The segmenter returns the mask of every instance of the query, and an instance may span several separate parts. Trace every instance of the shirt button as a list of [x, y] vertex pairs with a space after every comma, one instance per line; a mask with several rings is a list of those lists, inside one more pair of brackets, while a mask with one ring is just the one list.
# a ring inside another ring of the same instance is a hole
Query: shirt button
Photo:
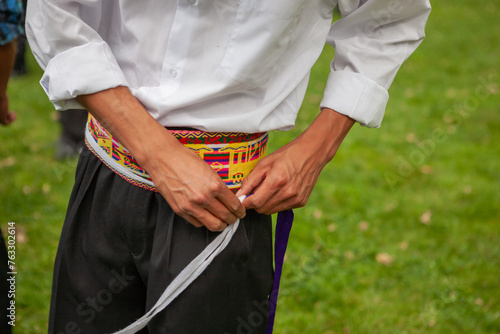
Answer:
[[173, 78], [175, 78], [177, 75], [178, 74], [176, 70], [175, 69], [171, 69], [170, 72], [170, 76]]

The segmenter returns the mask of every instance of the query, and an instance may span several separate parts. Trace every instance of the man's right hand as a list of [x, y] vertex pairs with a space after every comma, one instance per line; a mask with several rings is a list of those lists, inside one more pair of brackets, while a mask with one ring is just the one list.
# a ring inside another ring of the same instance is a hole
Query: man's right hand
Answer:
[[145, 163], [145, 167], [159, 191], [165, 198], [176, 214], [180, 215], [192, 224], [199, 227], [205, 225], [210, 231], [222, 231], [226, 226], [245, 216], [245, 209], [238, 199], [229, 189], [215, 171], [195, 153], [179, 143], [174, 149], [175, 154], [156, 154], [155, 158]]
[[245, 209], [238, 199], [229, 189], [214, 170], [194, 152], [185, 147], [150, 115], [126, 87], [118, 87], [87, 95], [81, 95], [76, 98], [101, 124], [129, 150], [138, 162], [150, 175], [156, 187], [176, 213], [195, 226], [199, 227], [204, 226], [213, 231], [222, 231], [226, 226], [245, 216]]

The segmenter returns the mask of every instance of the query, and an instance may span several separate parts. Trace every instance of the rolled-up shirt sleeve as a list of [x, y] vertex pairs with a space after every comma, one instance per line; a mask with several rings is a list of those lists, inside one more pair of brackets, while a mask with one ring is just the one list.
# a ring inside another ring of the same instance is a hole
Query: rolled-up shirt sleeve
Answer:
[[40, 82], [50, 100], [58, 110], [82, 107], [73, 99], [79, 95], [92, 93], [119, 86], [128, 86], [127, 81], [109, 46], [97, 32], [106, 1], [84, 0], [79, 1], [57, 0], [29, 0], [27, 9], [26, 32], [33, 53], [37, 61], [44, 70], [43, 76]]
[[322, 108], [331, 108], [342, 114], [349, 116], [364, 126], [371, 127], [380, 127], [382, 121], [389, 96], [387, 91], [401, 65], [414, 51], [422, 41], [425, 35], [425, 25], [431, 9], [429, 0], [339, 0], [339, 7], [342, 17], [332, 25], [327, 42], [335, 48], [335, 57], [331, 65], [331, 70], [321, 104]]

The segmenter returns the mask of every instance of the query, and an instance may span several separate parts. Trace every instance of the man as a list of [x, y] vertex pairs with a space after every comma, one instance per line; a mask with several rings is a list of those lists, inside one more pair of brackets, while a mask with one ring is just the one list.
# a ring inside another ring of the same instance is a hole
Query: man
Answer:
[[[369, 127], [379, 127], [388, 97], [387, 90], [400, 66], [422, 41], [430, 4], [425, 0], [338, 0], [338, 5], [343, 18], [331, 25], [336, 0], [227, 0], [139, 1], [129, 0], [101, 1], [31, 0], [28, 6], [27, 32], [32, 50], [45, 72], [41, 84], [58, 110], [84, 107], [91, 113], [87, 133], [87, 149], [82, 152], [56, 260], [49, 329], [50, 333], [106, 332], [125, 327], [152, 307], [170, 281], [226, 226], [242, 219], [234, 238], [207, 270], [147, 326], [150, 333], [263, 333], [266, 322], [256, 320], [255, 314], [267, 315], [263, 306], [272, 286], [271, 214], [305, 205], [322, 168], [332, 159], [343, 139], [355, 121]], [[335, 47], [336, 54], [318, 116], [311, 126], [295, 140], [264, 158], [266, 131], [292, 128], [305, 92], [309, 74], [326, 41]], [[221, 154], [220, 145], [237, 152], [232, 144], [237, 136], [248, 149], [212, 163], [210, 153]], [[253, 160], [252, 171], [239, 172], [241, 165]], [[197, 154], [182, 144], [185, 134], [192, 137], [186, 142]], [[232, 181], [245, 177], [241, 187]], [[236, 197], [251, 194], [241, 203]], [[229, 165], [227, 174], [219, 173]]]

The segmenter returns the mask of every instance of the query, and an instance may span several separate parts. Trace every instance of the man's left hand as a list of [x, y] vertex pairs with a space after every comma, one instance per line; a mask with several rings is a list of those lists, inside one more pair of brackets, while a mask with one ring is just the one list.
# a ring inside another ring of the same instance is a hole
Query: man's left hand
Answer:
[[325, 108], [306, 131], [293, 141], [261, 160], [254, 169], [243, 182], [241, 189], [237, 195], [248, 195], [253, 192], [252, 196], [248, 196], [242, 204], [248, 209], [254, 209], [260, 213], [271, 214], [290, 209], [302, 207], [306, 204], [322, 169], [334, 156], [344, 138], [354, 123], [353, 120], [330, 109]]

